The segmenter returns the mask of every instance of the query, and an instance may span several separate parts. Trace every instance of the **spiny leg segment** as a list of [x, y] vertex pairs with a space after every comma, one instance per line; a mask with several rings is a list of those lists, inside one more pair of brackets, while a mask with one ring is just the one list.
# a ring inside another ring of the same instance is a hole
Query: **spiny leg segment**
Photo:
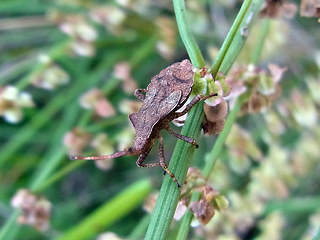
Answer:
[[123, 151], [117, 152], [113, 154], [108, 155], [96, 156], [90, 156], [86, 157], [78, 156], [69, 156], [70, 160], [101, 160], [115, 158], [127, 155], [133, 155], [135, 154], [128, 151], [129, 150], [125, 150]]
[[193, 145], [196, 146], [197, 149], [200, 146], [196, 143], [195, 139], [188, 137], [174, 131], [169, 127], [165, 128], [169, 133], [177, 138]]
[[165, 162], [164, 149], [163, 143], [163, 139], [160, 135], [159, 140], [159, 151], [160, 165], [167, 174], [168, 172], [168, 174], [173, 180], [176, 184], [179, 189], [181, 187], [177, 179], [173, 173], [169, 170]]

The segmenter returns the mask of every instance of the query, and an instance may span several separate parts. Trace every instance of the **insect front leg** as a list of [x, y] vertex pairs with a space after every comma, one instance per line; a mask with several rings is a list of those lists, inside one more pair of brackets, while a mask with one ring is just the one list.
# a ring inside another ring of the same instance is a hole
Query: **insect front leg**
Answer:
[[184, 115], [190, 111], [192, 107], [200, 101], [203, 100], [205, 100], [211, 97], [216, 96], [217, 96], [217, 93], [213, 93], [215, 94], [211, 94], [207, 96], [205, 96], [201, 94], [197, 95], [192, 99], [190, 103], [186, 105], [185, 109], [181, 112], [176, 112], [174, 116], [174, 119]]
[[163, 143], [163, 139], [160, 135], [159, 140], [159, 151], [160, 165], [165, 172], [166, 173], [169, 175], [176, 184], [179, 189], [181, 187], [177, 179], [173, 173], [169, 170], [165, 162], [164, 149]]
[[196, 143], [195, 139], [188, 137], [174, 131], [173, 131], [169, 126], [165, 128], [168, 132], [177, 138], [193, 145], [196, 146], [197, 149], [200, 146]]
[[134, 93], [134, 96], [140, 100], [143, 101], [145, 98], [145, 93], [148, 91], [145, 89], [136, 89]]

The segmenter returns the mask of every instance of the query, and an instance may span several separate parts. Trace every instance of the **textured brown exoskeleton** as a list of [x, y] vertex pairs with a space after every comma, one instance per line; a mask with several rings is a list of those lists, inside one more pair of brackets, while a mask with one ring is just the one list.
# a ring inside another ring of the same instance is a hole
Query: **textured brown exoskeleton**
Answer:
[[[115, 158], [127, 155], [140, 155], [136, 163], [138, 167], [150, 167], [161, 166], [165, 172], [169, 174], [171, 178], [175, 181], [178, 187], [180, 186], [174, 174], [170, 172], [165, 162], [164, 156], [163, 141], [160, 130], [164, 129], [174, 136], [195, 146], [199, 147], [194, 139], [173, 131], [170, 127], [169, 123], [173, 120], [187, 113], [196, 103], [200, 101], [216, 95], [212, 94], [208, 96], [198, 95], [194, 97], [190, 103], [186, 105], [185, 109], [181, 112], [177, 112], [185, 103], [190, 95], [194, 80], [194, 73], [192, 69], [192, 65], [188, 59], [181, 62], [175, 63], [163, 70], [157, 75], [152, 78], [151, 82], [146, 89], [137, 89], [134, 94], [139, 99], [144, 102], [137, 113], [130, 114], [129, 118], [135, 129], [136, 135], [131, 148], [109, 155], [84, 157], [74, 156], [69, 159], [75, 160], [79, 159], [86, 160], [100, 160], [110, 158]], [[159, 163], [155, 163], [143, 164], [145, 160], [157, 139], [159, 139], [159, 155], [160, 159]]]

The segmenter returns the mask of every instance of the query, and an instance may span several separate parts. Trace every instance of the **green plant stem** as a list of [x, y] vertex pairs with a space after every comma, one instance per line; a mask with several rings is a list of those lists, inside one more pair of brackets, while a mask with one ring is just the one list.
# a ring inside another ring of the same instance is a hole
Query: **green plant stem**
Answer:
[[10, 217], [5, 224], [1, 229], [0, 234], [0, 240], [4, 240], [13, 239], [17, 233], [17, 230], [18, 226], [16, 223], [16, 221], [17, 219], [20, 214], [20, 210], [18, 210], [16, 209], [11, 215]]
[[261, 31], [258, 38], [258, 41], [253, 52], [252, 56], [251, 63], [256, 64], [257, 64], [260, 58], [263, 48], [266, 37], [267, 37], [270, 26], [271, 20], [268, 18], [264, 19], [263, 18], [261, 25]]
[[227, 36], [223, 43], [218, 55], [215, 60], [212, 66], [209, 70], [213, 75], [214, 76], [216, 76], [221, 66], [230, 47], [234, 40], [234, 38], [237, 32], [239, 32], [240, 26], [243, 21], [244, 18], [248, 11], [250, 4], [251, 6], [252, 0], [245, 0], [243, 4]]
[[[238, 18], [243, 20], [241, 22], [238, 26], [237, 32], [234, 25], [231, 27], [230, 31], [234, 30], [236, 33], [233, 38], [232, 40], [232, 44], [229, 44], [229, 47], [223, 59], [224, 59], [221, 65], [218, 69], [218, 71], [224, 74], [228, 72], [232, 65], [236, 60], [242, 48], [245, 43], [248, 36], [250, 36], [250, 29], [252, 25], [252, 24], [256, 22], [256, 18], [258, 14], [261, 9], [261, 6], [264, 1], [262, 0], [252, 0], [252, 1], [243, 18]], [[238, 15], [236, 19], [235, 21], [237, 21], [238, 17]], [[242, 34], [244, 30], [245, 34]], [[245, 4], [246, 0], [245, 2], [242, 4]], [[220, 55], [220, 51], [219, 54], [217, 55]], [[214, 63], [213, 66], [215, 66]]]
[[173, 0], [173, 4], [180, 36], [182, 40], [190, 58], [192, 63], [195, 67], [201, 68], [205, 66], [205, 62], [203, 57], [198, 46], [194, 37], [192, 34], [191, 30], [188, 25], [187, 14], [185, 6], [185, 1], [183, 0]]
[[[179, 198], [181, 189], [179, 189], [170, 177], [166, 176], [161, 187], [160, 191], [154, 211], [153, 211], [151, 220], [146, 234], [145, 239], [165, 239], [168, 228], [169, 229]], [[176, 145], [168, 168], [173, 172], [180, 183], [184, 182], [185, 178], [193, 156], [195, 148], [189, 144], [181, 140], [178, 140]], [[200, 132], [201, 120], [197, 119], [203, 119], [203, 104], [198, 104], [188, 113], [188, 117], [182, 130], [181, 134], [194, 138], [198, 137]]]
[[129, 213], [139, 205], [151, 191], [151, 184], [149, 180], [140, 180], [130, 186], [100, 207], [87, 217], [81, 222], [72, 228], [70, 231], [58, 238], [58, 240], [71, 240], [78, 239], [76, 240], [88, 239], [108, 227], [112, 223]]
[[[158, 199], [152, 215], [151, 220], [146, 233], [145, 239], [149, 240], [153, 239], [158, 240], [164, 239], [170, 226], [179, 198], [181, 189], [178, 189], [176, 185], [169, 176], [166, 176], [161, 187]], [[184, 0], [173, 0], [173, 3], [177, 21], [179, 32], [193, 65], [197, 67], [201, 67], [205, 66], [205, 63], [198, 46], [187, 24], [187, 18]], [[193, 156], [195, 148], [184, 141], [178, 140], [176, 145], [168, 168], [173, 172], [180, 183], [184, 182], [185, 178]], [[182, 134], [192, 138], [196, 138], [199, 136], [201, 124], [203, 119], [203, 102], [199, 102], [189, 113], [184, 126], [181, 131]]]
[[[219, 71], [226, 75], [240, 52], [246, 40], [241, 34], [240, 28], [245, 27], [249, 29], [253, 20], [259, 11], [262, 1], [260, 0], [254, 0], [252, 1], [245, 1], [238, 14], [219, 53], [212, 67], [211, 70], [214, 75]], [[220, 154], [226, 139], [235, 121], [242, 104], [248, 97], [245, 93], [237, 99], [233, 109], [229, 114], [223, 130], [218, 137], [212, 150], [207, 157], [206, 163], [203, 169], [203, 174], [206, 179], [208, 179], [217, 159]], [[177, 237], [180, 240], [186, 239], [190, 228], [190, 224], [193, 216], [190, 211], [187, 211], [183, 218], [182, 218]], [[200, 197], [199, 193], [195, 191], [191, 197], [191, 201], [198, 201]], [[247, 18], [251, 18], [250, 22]]]

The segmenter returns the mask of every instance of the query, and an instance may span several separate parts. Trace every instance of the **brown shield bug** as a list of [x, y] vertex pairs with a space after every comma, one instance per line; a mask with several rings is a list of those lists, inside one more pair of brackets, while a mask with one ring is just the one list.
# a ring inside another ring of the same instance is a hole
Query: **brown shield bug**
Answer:
[[[136, 163], [138, 167], [150, 167], [161, 166], [165, 172], [169, 174], [171, 178], [175, 181], [178, 187], [180, 187], [178, 181], [172, 172], [168, 168], [164, 158], [163, 140], [160, 131], [164, 129], [174, 136], [195, 146], [198, 147], [196, 141], [192, 138], [180, 134], [171, 129], [169, 123], [173, 120], [187, 113], [198, 101], [217, 95], [213, 94], [207, 96], [199, 95], [195, 96], [191, 101], [181, 112], [178, 111], [186, 102], [190, 94], [194, 81], [194, 73], [192, 69], [192, 65], [188, 59], [181, 62], [175, 63], [164, 69], [157, 75], [152, 78], [151, 82], [146, 89], [137, 89], [134, 94], [139, 99], [143, 102], [142, 106], [137, 113], [130, 114], [129, 118], [134, 127], [136, 134], [132, 147], [110, 155], [82, 157], [80, 156], [73, 156], [69, 158], [72, 160], [100, 160], [110, 158], [115, 158], [127, 155], [140, 155]], [[143, 163], [148, 155], [157, 139], [159, 139], [159, 163]]]

